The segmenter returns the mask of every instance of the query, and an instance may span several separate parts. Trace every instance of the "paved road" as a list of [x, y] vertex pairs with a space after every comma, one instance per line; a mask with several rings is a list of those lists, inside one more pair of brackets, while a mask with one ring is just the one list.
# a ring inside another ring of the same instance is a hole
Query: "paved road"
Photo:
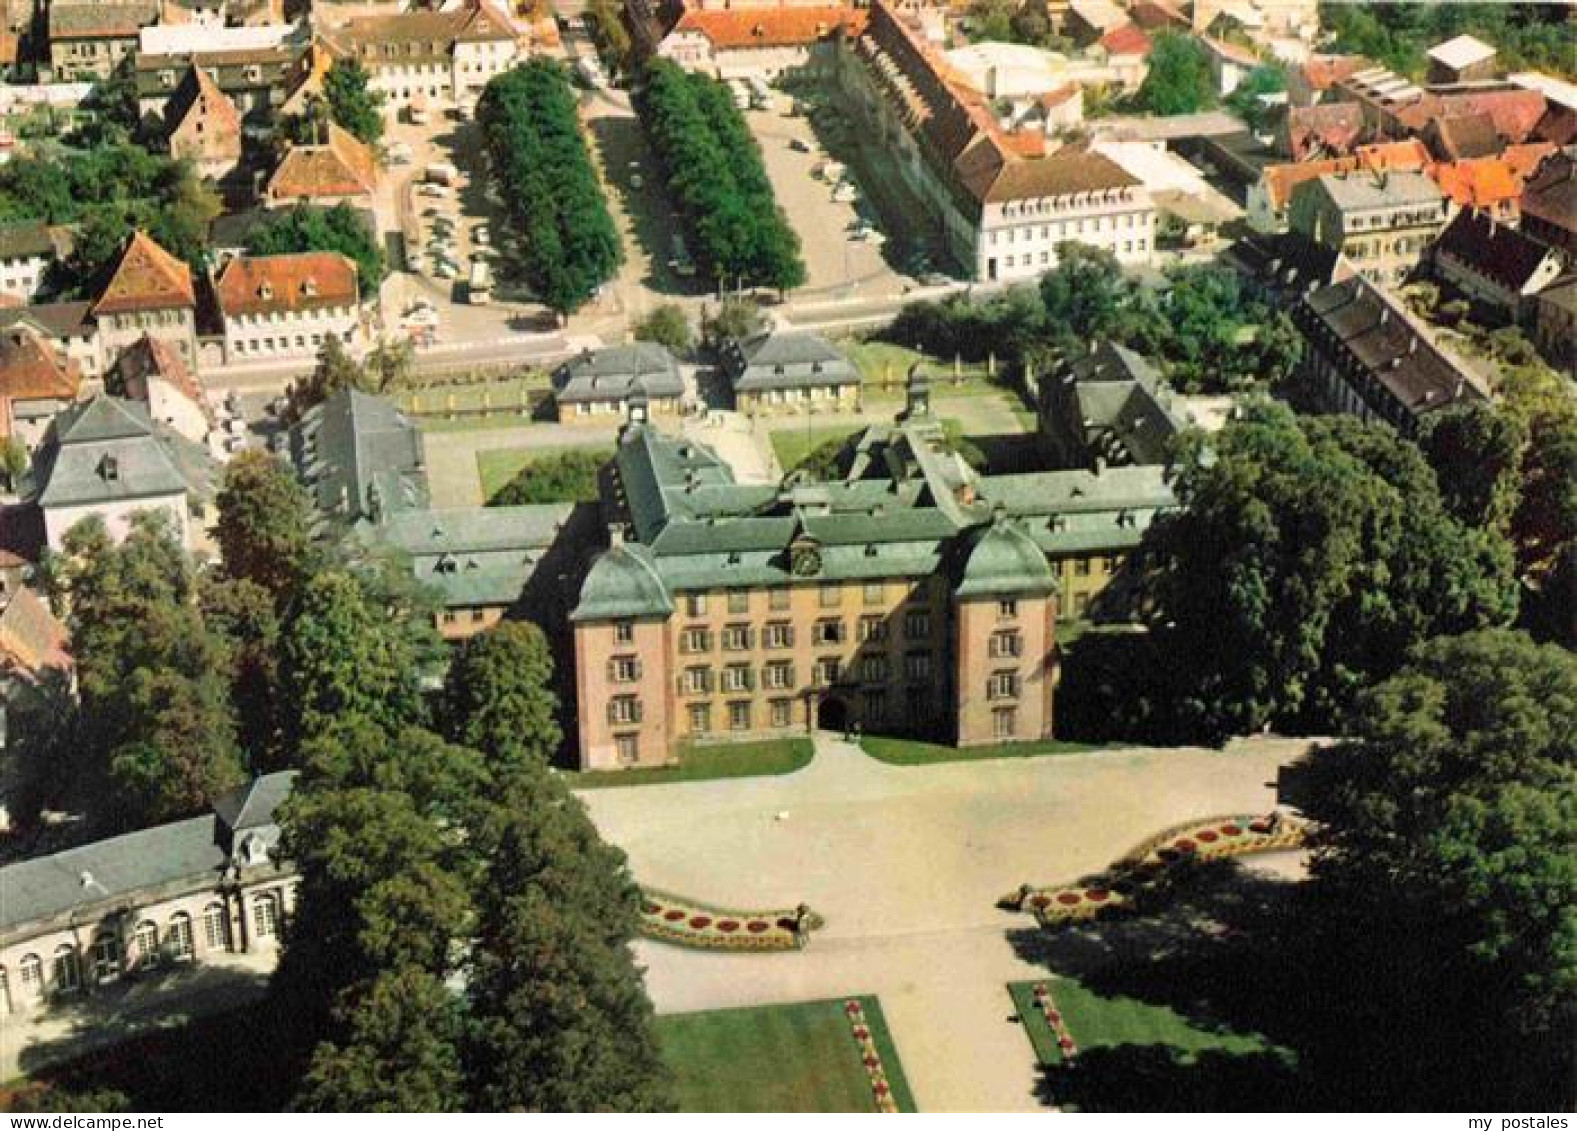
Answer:
[[1304, 742], [1254, 738], [1224, 751], [1141, 749], [917, 768], [885, 766], [824, 735], [809, 769], [783, 777], [593, 791], [582, 795], [603, 835], [629, 852], [635, 872], [645, 883], [729, 907], [791, 906], [804, 899], [828, 919], [805, 951], [790, 955], [716, 955], [641, 943], [639, 953], [659, 1013], [878, 993], [921, 1110], [1035, 1110], [1037, 1071], [1029, 1044], [1011, 1016], [1005, 984], [1046, 973], [1016, 954], [1006, 934], [1029, 921], [996, 908], [993, 901], [1025, 882], [1048, 882], [1099, 870], [1149, 834], [1192, 817], [1223, 812], [1268, 810], [1275, 804], [1277, 771], [1304, 751]]

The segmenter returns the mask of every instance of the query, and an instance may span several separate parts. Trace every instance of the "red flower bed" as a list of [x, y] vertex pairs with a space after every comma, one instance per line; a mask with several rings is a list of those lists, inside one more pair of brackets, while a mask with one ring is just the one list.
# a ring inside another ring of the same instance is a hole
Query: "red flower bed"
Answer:
[[1080, 897], [1077, 893], [1071, 892], [1062, 892], [1056, 898], [1058, 903], [1069, 906], [1078, 904], [1080, 901]]
[[762, 920], [751, 920], [746, 925], [746, 929], [750, 932], [756, 934], [767, 931], [772, 925]]
[[877, 1112], [896, 1113], [898, 1109], [892, 1096], [880, 1055], [868, 1026], [864, 1022], [863, 1007], [857, 999], [850, 999], [844, 1003], [844, 1011], [851, 1025], [851, 1033], [858, 1047], [862, 1064], [866, 1070]]
[[1090, 900], [1096, 902], [1103, 902], [1109, 899], [1111, 894], [1110, 890], [1099, 888], [1092, 888], [1085, 891], [1085, 897]]
[[736, 931], [740, 926], [739, 921], [728, 919], [718, 921], [717, 926], [718, 930], [728, 933]]
[[681, 910], [675, 909], [664, 913], [663, 918], [672, 922], [678, 922], [684, 920], [686, 916], [685, 912]]
[[1242, 834], [1242, 828], [1236, 824], [1227, 824], [1220, 827], [1219, 831], [1222, 835], [1229, 836], [1237, 836]]
[[712, 918], [702, 915], [690, 917], [689, 922], [690, 927], [699, 930], [704, 929], [712, 924]]
[[658, 941], [704, 949], [767, 950], [792, 950], [802, 946], [809, 931], [822, 925], [819, 917], [803, 908], [790, 912], [769, 911], [729, 913], [662, 892], [643, 892], [641, 927], [642, 935]]
[[1201, 830], [1196, 834], [1198, 841], [1205, 843], [1212, 843], [1219, 839], [1220, 834], [1213, 830]]

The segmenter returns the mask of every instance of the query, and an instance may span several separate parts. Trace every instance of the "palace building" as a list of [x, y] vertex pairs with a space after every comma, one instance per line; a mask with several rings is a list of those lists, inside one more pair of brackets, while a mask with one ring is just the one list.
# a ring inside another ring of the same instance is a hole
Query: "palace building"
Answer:
[[963, 746], [1045, 738], [1053, 734], [1057, 612], [1071, 605], [1083, 616], [1157, 513], [1175, 504], [1164, 467], [1151, 465], [994, 476], [980, 475], [951, 449], [931, 412], [924, 378], [911, 379], [908, 407], [897, 424], [872, 426], [856, 442], [843, 478], [819, 483], [792, 475], [779, 485], [738, 484], [727, 464], [701, 443], [658, 433], [637, 413], [622, 435], [604, 485], [603, 508], [612, 544], [591, 563], [572, 616], [581, 766], [600, 769], [668, 764], [687, 743], [770, 737], [817, 727], [917, 733]]

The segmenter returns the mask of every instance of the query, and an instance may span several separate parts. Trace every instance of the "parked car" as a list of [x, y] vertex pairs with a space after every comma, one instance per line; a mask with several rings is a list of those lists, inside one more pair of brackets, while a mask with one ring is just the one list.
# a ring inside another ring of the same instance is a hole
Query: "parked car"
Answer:
[[859, 198], [859, 193], [854, 185], [846, 181], [842, 181], [835, 186], [832, 192], [832, 200], [841, 203], [855, 203]]
[[424, 177], [426, 181], [446, 186], [453, 187], [459, 183], [460, 177], [459, 169], [451, 162], [435, 162], [427, 165], [424, 170]]
[[406, 142], [396, 142], [386, 147], [385, 154], [390, 164], [401, 165], [411, 163], [413, 156], [413, 148]]
[[490, 231], [486, 224], [478, 224], [473, 227], [471, 235], [473, 242], [484, 246], [490, 243]]
[[803, 138], [795, 137], [790, 140], [789, 147], [796, 152], [812, 153], [814, 148], [810, 142]]
[[454, 195], [452, 189], [444, 185], [430, 182], [425, 182], [417, 186], [416, 192], [421, 196], [443, 199], [449, 199]]

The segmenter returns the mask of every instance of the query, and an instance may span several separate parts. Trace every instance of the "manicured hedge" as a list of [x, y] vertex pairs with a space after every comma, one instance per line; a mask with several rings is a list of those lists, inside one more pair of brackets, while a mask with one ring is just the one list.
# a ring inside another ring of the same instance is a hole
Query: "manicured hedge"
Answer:
[[635, 102], [650, 142], [664, 168], [670, 193], [687, 221], [700, 264], [714, 280], [725, 287], [766, 286], [782, 291], [801, 285], [806, 277], [799, 241], [775, 199], [758, 146], [726, 86], [715, 79], [686, 71], [670, 61], [657, 59], [647, 66]]
[[623, 257], [620, 240], [581, 133], [575, 94], [564, 69], [551, 59], [535, 59], [489, 81], [476, 112], [498, 193], [506, 211], [508, 233], [521, 245], [526, 280], [549, 307], [564, 314], [577, 308], [614, 274]]

